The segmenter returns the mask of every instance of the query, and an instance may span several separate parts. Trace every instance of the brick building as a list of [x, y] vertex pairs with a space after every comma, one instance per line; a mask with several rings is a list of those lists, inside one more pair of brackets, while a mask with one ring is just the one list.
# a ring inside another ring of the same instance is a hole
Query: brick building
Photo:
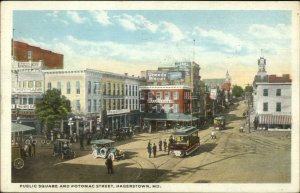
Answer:
[[198, 118], [191, 113], [192, 109], [192, 89], [190, 86], [180, 85], [169, 85], [165, 86], [140, 86], [140, 110], [143, 114], [144, 126], [150, 127], [150, 124], [152, 129], [173, 128], [177, 123], [182, 125], [187, 124], [189, 125], [198, 120]]
[[43, 67], [46, 69], [63, 69], [63, 65], [64, 57], [62, 54], [55, 53], [49, 50], [47, 50], [34, 46], [28, 44], [23, 42], [13, 40], [12, 43], [12, 54], [13, 58], [15, 61], [24, 62], [32, 61], [34, 62], [43, 61]]

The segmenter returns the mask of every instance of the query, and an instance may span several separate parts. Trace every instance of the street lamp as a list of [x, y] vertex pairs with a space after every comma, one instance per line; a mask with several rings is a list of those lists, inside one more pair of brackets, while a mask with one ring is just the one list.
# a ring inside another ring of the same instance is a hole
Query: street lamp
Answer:
[[74, 122], [72, 118], [69, 118], [68, 120], [68, 124], [70, 127], [70, 135], [71, 137], [73, 133], [72, 132], [72, 125], [74, 125]]

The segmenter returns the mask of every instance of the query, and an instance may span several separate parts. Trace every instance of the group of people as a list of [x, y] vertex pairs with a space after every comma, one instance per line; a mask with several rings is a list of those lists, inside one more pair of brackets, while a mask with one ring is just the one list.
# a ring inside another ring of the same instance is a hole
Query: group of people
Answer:
[[[161, 151], [168, 152], [168, 156], [169, 155], [170, 149], [170, 143], [171, 145], [170, 141], [168, 145], [166, 138], [163, 142], [160, 138], [159, 140], [158, 145], [158, 150]], [[150, 140], [148, 143], [147, 150], [149, 155], [149, 159], [153, 153], [153, 156], [155, 159], [157, 151], [157, 147], [155, 143], [152, 144]]]

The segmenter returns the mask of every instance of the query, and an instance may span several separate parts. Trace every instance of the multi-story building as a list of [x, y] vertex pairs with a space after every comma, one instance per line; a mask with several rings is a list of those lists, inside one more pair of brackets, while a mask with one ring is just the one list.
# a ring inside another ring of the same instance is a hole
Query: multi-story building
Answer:
[[[97, 120], [101, 115], [104, 109], [107, 111], [108, 124], [107, 127], [113, 129], [135, 124], [139, 124], [139, 113], [135, 112], [139, 110], [138, 97], [139, 96], [138, 91], [140, 85], [143, 84], [143, 79], [136, 77], [89, 69], [83, 70], [44, 70], [45, 78], [45, 89], [57, 88], [61, 90], [62, 95], [66, 96], [71, 102], [72, 112], [75, 117], [80, 117], [86, 120], [89, 124], [90, 129], [96, 129]], [[78, 120], [76, 126], [78, 131]]]
[[142, 86], [139, 88], [140, 92], [140, 110], [143, 114], [143, 125], [150, 127], [153, 129], [168, 128], [173, 127], [177, 124], [192, 124], [199, 119], [195, 116], [193, 116], [191, 102], [192, 104], [192, 89], [190, 86], [180, 85], [167, 85], [165, 86]]
[[200, 80], [201, 78], [199, 72], [200, 72], [200, 68], [198, 64], [194, 62], [176, 62], [174, 67], [159, 67], [158, 70], [149, 70], [141, 72], [142, 76], [146, 79], [147, 85], [157, 86], [176, 85], [183, 85], [191, 87], [191, 109], [193, 116], [197, 117], [197, 124], [200, 124], [200, 120], [204, 120], [204, 103], [202, 99], [204, 98], [204, 94], [201, 90], [201, 84]]
[[290, 78], [289, 74], [285, 74], [281, 77], [277, 77], [276, 75], [267, 75], [265, 68], [266, 63], [265, 59], [261, 57], [258, 61], [259, 70], [255, 78], [253, 85], [254, 89], [253, 96], [253, 110], [251, 113], [250, 118], [251, 122], [255, 128], [262, 128], [267, 129], [274, 128], [278, 128], [282, 129], [291, 128], [291, 89], [292, 81]]
[[25, 124], [38, 127], [35, 123], [36, 118], [34, 113], [35, 109], [36, 99], [40, 98], [44, 91], [44, 78], [42, 70], [52, 68], [63, 68], [63, 55], [46, 50], [17, 41], [12, 41], [12, 65], [11, 69], [12, 83], [12, 98], [11, 102], [12, 106], [12, 121], [19, 119]]

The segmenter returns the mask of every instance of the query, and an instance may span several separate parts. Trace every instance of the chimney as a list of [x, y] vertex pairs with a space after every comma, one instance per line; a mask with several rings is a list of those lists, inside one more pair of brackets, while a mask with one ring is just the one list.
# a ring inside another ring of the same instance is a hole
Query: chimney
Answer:
[[125, 73], [125, 76], [128, 76], [128, 73]]

